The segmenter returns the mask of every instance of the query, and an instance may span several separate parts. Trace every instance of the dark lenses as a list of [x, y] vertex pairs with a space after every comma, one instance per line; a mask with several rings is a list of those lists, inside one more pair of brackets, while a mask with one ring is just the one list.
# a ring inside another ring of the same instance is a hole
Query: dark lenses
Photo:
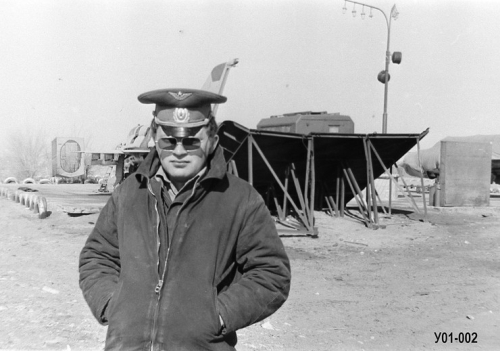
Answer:
[[182, 138], [168, 137], [166, 138], [162, 138], [158, 140], [158, 146], [162, 149], [167, 150], [171, 150], [173, 151], [176, 147], [177, 143], [181, 142], [183, 147], [186, 151], [195, 150], [200, 148], [201, 143], [200, 139], [191, 137]]
[[182, 139], [182, 143], [183, 147], [187, 150], [195, 150], [199, 148], [200, 148], [201, 143], [200, 139], [191, 137], [187, 137]]

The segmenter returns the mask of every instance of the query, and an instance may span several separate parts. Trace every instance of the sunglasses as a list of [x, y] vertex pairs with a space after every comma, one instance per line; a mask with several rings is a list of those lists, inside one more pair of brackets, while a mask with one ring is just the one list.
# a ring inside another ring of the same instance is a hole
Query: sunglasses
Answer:
[[189, 137], [182, 138], [170, 137], [166, 137], [164, 138], [160, 138], [157, 142], [158, 146], [162, 149], [172, 151], [177, 147], [177, 143], [181, 143], [183, 147], [186, 151], [193, 151], [199, 149], [201, 146], [201, 142], [199, 138]]

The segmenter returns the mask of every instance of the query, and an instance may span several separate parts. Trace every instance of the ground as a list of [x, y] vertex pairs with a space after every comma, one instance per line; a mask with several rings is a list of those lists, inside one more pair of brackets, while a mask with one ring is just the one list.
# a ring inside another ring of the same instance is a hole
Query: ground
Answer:
[[[500, 221], [500, 206], [478, 208], [428, 208], [427, 217], [404, 208], [382, 218], [385, 229], [373, 230], [349, 218], [334, 218], [320, 212], [315, 213], [319, 238], [288, 236], [282, 238], [290, 258], [292, 267], [292, 286], [289, 298], [279, 311], [264, 321], [240, 331], [237, 349], [241, 351], [262, 350], [490, 350], [500, 350], [500, 237], [498, 228]], [[19, 203], [0, 196], [0, 350], [103, 350], [106, 329], [95, 321], [84, 301], [78, 285], [77, 256], [97, 218], [97, 213], [72, 217], [49, 201], [50, 217], [42, 219]]]

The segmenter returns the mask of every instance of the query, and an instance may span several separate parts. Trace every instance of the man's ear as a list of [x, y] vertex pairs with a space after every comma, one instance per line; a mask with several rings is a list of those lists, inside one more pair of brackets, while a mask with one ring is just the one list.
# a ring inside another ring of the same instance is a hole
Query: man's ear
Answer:
[[151, 139], [153, 143], [156, 147], [156, 137], [157, 131], [155, 131], [152, 129], [151, 128], [150, 135], [150, 141]]

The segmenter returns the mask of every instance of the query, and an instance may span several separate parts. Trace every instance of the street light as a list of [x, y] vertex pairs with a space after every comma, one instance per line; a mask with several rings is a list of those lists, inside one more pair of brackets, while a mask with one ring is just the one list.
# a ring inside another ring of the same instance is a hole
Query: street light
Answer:
[[[377, 7], [370, 5], [350, 0], [343, 0], [345, 1], [343, 9], [343, 13], [345, 13], [347, 8], [346, 7], [347, 2], [353, 3], [353, 15], [355, 15], [355, 8], [356, 4], [363, 6], [361, 17], [364, 19], [364, 7], [370, 8], [370, 13], [369, 18], [373, 17], [372, 10], [374, 9], [380, 11], [384, 16], [386, 21], [387, 27], [387, 44], [385, 66], [385, 70], [380, 72], [378, 75], [378, 80], [385, 85], [384, 94], [384, 107], [383, 118], [382, 133], [385, 134], [387, 133], [387, 107], [388, 87], [388, 83], [390, 79], [389, 70], [389, 61], [391, 56], [390, 49], [390, 34], [391, 22], [392, 18], [397, 19], [399, 14], [394, 4], [392, 8], [388, 19], [384, 11]], [[402, 56], [401, 52], [394, 52], [392, 56], [392, 63], [398, 64], [401, 62]]]

